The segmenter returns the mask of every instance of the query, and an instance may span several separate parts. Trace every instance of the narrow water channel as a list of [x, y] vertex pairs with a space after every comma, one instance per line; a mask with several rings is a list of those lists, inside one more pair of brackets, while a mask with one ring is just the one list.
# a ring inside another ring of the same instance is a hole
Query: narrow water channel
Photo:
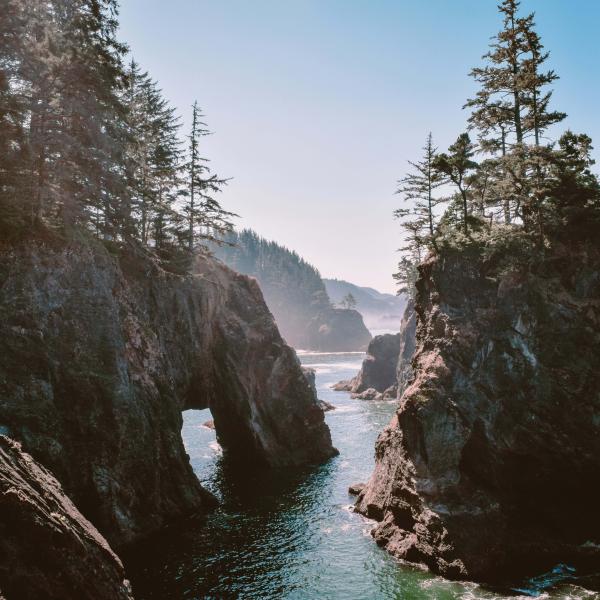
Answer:
[[[247, 473], [231, 472], [222, 460], [214, 431], [203, 424], [211, 418], [209, 411], [187, 411], [184, 415], [183, 437], [195, 471], [203, 484], [222, 500], [221, 507], [206, 519], [192, 520], [167, 532], [144, 547], [127, 564], [137, 600], [228, 598], [335, 600], [433, 599], [438, 600], [504, 598], [508, 596], [468, 583], [447, 582], [415, 567], [399, 565], [375, 544], [368, 534], [373, 524], [351, 511], [352, 499], [347, 492], [349, 484], [366, 480], [372, 470], [375, 438], [390, 419], [396, 407], [396, 402], [371, 402], [351, 399], [348, 393], [331, 391], [331, 384], [356, 374], [364, 356], [359, 353], [318, 354], [300, 353], [301, 363], [316, 369], [319, 397], [337, 407], [325, 415], [340, 455], [318, 469], [269, 471]], [[591, 592], [566, 583], [547, 591], [542, 590], [552, 578], [551, 574], [537, 582], [531, 582], [526, 590], [528, 596], [557, 599], [592, 598]]]

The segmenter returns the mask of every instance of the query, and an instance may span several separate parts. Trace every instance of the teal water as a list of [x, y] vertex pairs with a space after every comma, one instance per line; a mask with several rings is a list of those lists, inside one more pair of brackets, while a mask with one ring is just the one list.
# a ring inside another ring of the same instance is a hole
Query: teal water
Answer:
[[335, 405], [336, 409], [325, 414], [340, 455], [317, 469], [249, 472], [232, 472], [222, 459], [214, 432], [202, 425], [211, 418], [209, 411], [187, 411], [184, 415], [183, 437], [195, 471], [202, 483], [221, 499], [221, 507], [206, 519], [193, 519], [168, 531], [140, 547], [126, 562], [137, 600], [240, 598], [314, 600], [428, 599], [445, 600], [462, 599], [467, 600], [531, 597], [558, 599], [600, 598], [597, 594], [565, 580], [572, 575], [566, 567], [557, 574], [550, 573], [522, 585], [519, 593], [500, 593], [469, 583], [448, 582], [416, 567], [399, 564], [373, 542], [369, 534], [373, 523], [351, 511], [353, 498], [346, 493], [350, 484], [367, 480], [374, 464], [373, 451], [376, 437], [390, 419], [395, 409], [395, 402], [368, 402], [351, 399], [348, 393], [331, 391], [330, 384], [355, 376], [364, 355], [356, 353], [330, 354], [300, 353], [301, 362], [316, 369], [319, 397]]

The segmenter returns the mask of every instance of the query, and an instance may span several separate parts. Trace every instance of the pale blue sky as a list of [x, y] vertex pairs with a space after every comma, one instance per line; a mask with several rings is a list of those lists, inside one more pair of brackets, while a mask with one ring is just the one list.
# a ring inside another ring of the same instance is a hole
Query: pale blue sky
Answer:
[[[221, 197], [225, 207], [243, 216], [238, 222], [294, 249], [320, 269], [323, 276], [341, 278], [387, 291], [395, 290], [391, 276], [398, 258], [396, 250], [401, 244], [400, 229], [391, 216], [400, 199], [393, 194], [396, 180], [404, 174], [407, 160], [416, 158], [430, 129], [438, 146], [445, 148], [465, 127], [466, 113], [460, 109], [475, 87], [466, 74], [477, 64], [500, 23], [493, 0], [121, 0], [121, 38], [129, 43], [136, 60], [158, 80], [169, 100], [188, 118], [190, 104], [197, 98], [215, 135], [205, 140], [204, 151], [218, 175], [233, 178]], [[597, 71], [600, 58], [600, 0], [524, 0], [524, 11], [535, 10], [542, 40], [552, 53], [550, 64], [562, 76], [555, 86], [555, 107], [570, 114], [564, 126], [589, 133], [600, 147], [600, 78]]]

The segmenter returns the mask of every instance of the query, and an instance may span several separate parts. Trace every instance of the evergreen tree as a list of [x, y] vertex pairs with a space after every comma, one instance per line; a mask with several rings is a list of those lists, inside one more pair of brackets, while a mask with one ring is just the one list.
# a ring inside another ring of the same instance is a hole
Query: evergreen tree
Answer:
[[524, 127], [526, 131], [533, 131], [536, 148], [540, 146], [541, 136], [548, 127], [561, 121], [566, 117], [565, 113], [548, 109], [553, 91], [545, 91], [545, 87], [558, 79], [558, 75], [552, 70], [543, 73], [541, 69], [548, 58], [550, 53], [545, 52], [539, 36], [535, 30], [534, 14], [531, 14], [518, 22], [523, 32], [527, 57], [523, 62], [523, 72], [521, 86], [523, 88], [524, 102], [527, 112], [524, 118]]
[[479, 166], [473, 159], [475, 152], [475, 147], [467, 133], [464, 133], [459, 136], [454, 144], [449, 147], [448, 152], [440, 154], [435, 158], [434, 167], [440, 177], [453, 184], [457, 189], [462, 202], [463, 222], [463, 227], [465, 234], [468, 234], [468, 223], [469, 203], [468, 192], [473, 183], [472, 172]]
[[223, 209], [215, 196], [228, 181], [211, 173], [208, 164], [208, 160], [200, 155], [200, 143], [202, 138], [211, 134], [206, 125], [202, 120], [203, 116], [196, 101], [192, 108], [192, 125], [189, 137], [188, 161], [185, 168], [187, 182], [186, 199], [184, 210], [188, 223], [188, 246], [190, 251], [195, 247], [197, 240], [218, 241], [232, 229], [231, 219], [238, 216]]
[[396, 193], [401, 194], [406, 202], [411, 202], [412, 206], [408, 209], [397, 209], [394, 214], [398, 218], [405, 219], [410, 216], [412, 220], [403, 222], [404, 228], [409, 231], [413, 240], [418, 244], [422, 244], [427, 239], [435, 244], [435, 222], [434, 209], [440, 200], [434, 198], [434, 192], [442, 183], [439, 173], [434, 167], [437, 149], [433, 145], [432, 133], [429, 133], [423, 151], [423, 156], [420, 162], [408, 162], [414, 168], [414, 172], [409, 174], [399, 181], [399, 187]]
[[356, 300], [352, 294], [348, 293], [342, 300], [341, 304], [343, 309], [349, 310], [353, 310], [355, 309], [357, 304]]
[[179, 173], [182, 158], [181, 145], [178, 135], [180, 127], [179, 119], [157, 85], [146, 72], [142, 72], [137, 64], [132, 59], [127, 75], [128, 85], [122, 98], [126, 107], [129, 130], [127, 153], [127, 162], [129, 170], [131, 205], [140, 240], [143, 245], [152, 245], [158, 249], [163, 248], [169, 239], [176, 237], [180, 221], [176, 212], [176, 204], [179, 194]]

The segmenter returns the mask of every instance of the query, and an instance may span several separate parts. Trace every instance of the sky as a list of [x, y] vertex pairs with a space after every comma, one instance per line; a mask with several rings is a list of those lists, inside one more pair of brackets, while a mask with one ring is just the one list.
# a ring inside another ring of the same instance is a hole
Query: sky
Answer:
[[[493, 0], [121, 0], [121, 39], [129, 44], [133, 56], [157, 81], [188, 127], [193, 100], [198, 100], [213, 135], [204, 139], [203, 151], [217, 175], [231, 179], [220, 198], [225, 208], [240, 215], [236, 226], [247, 227], [294, 250], [319, 269], [323, 277], [335, 277], [391, 293], [395, 288], [392, 278], [402, 240], [400, 227], [391, 214], [403, 201], [394, 193], [397, 181], [407, 173], [407, 161], [418, 159], [427, 134], [432, 131], [436, 145], [443, 150], [465, 129], [467, 114], [461, 107], [477, 88], [467, 72], [477, 65], [501, 22]], [[587, 133], [600, 144], [599, 76], [600, 46], [600, 0], [522, 0], [523, 12], [535, 11], [541, 39], [551, 54], [548, 64], [562, 77], [554, 86], [554, 106], [570, 115], [561, 127]]]

